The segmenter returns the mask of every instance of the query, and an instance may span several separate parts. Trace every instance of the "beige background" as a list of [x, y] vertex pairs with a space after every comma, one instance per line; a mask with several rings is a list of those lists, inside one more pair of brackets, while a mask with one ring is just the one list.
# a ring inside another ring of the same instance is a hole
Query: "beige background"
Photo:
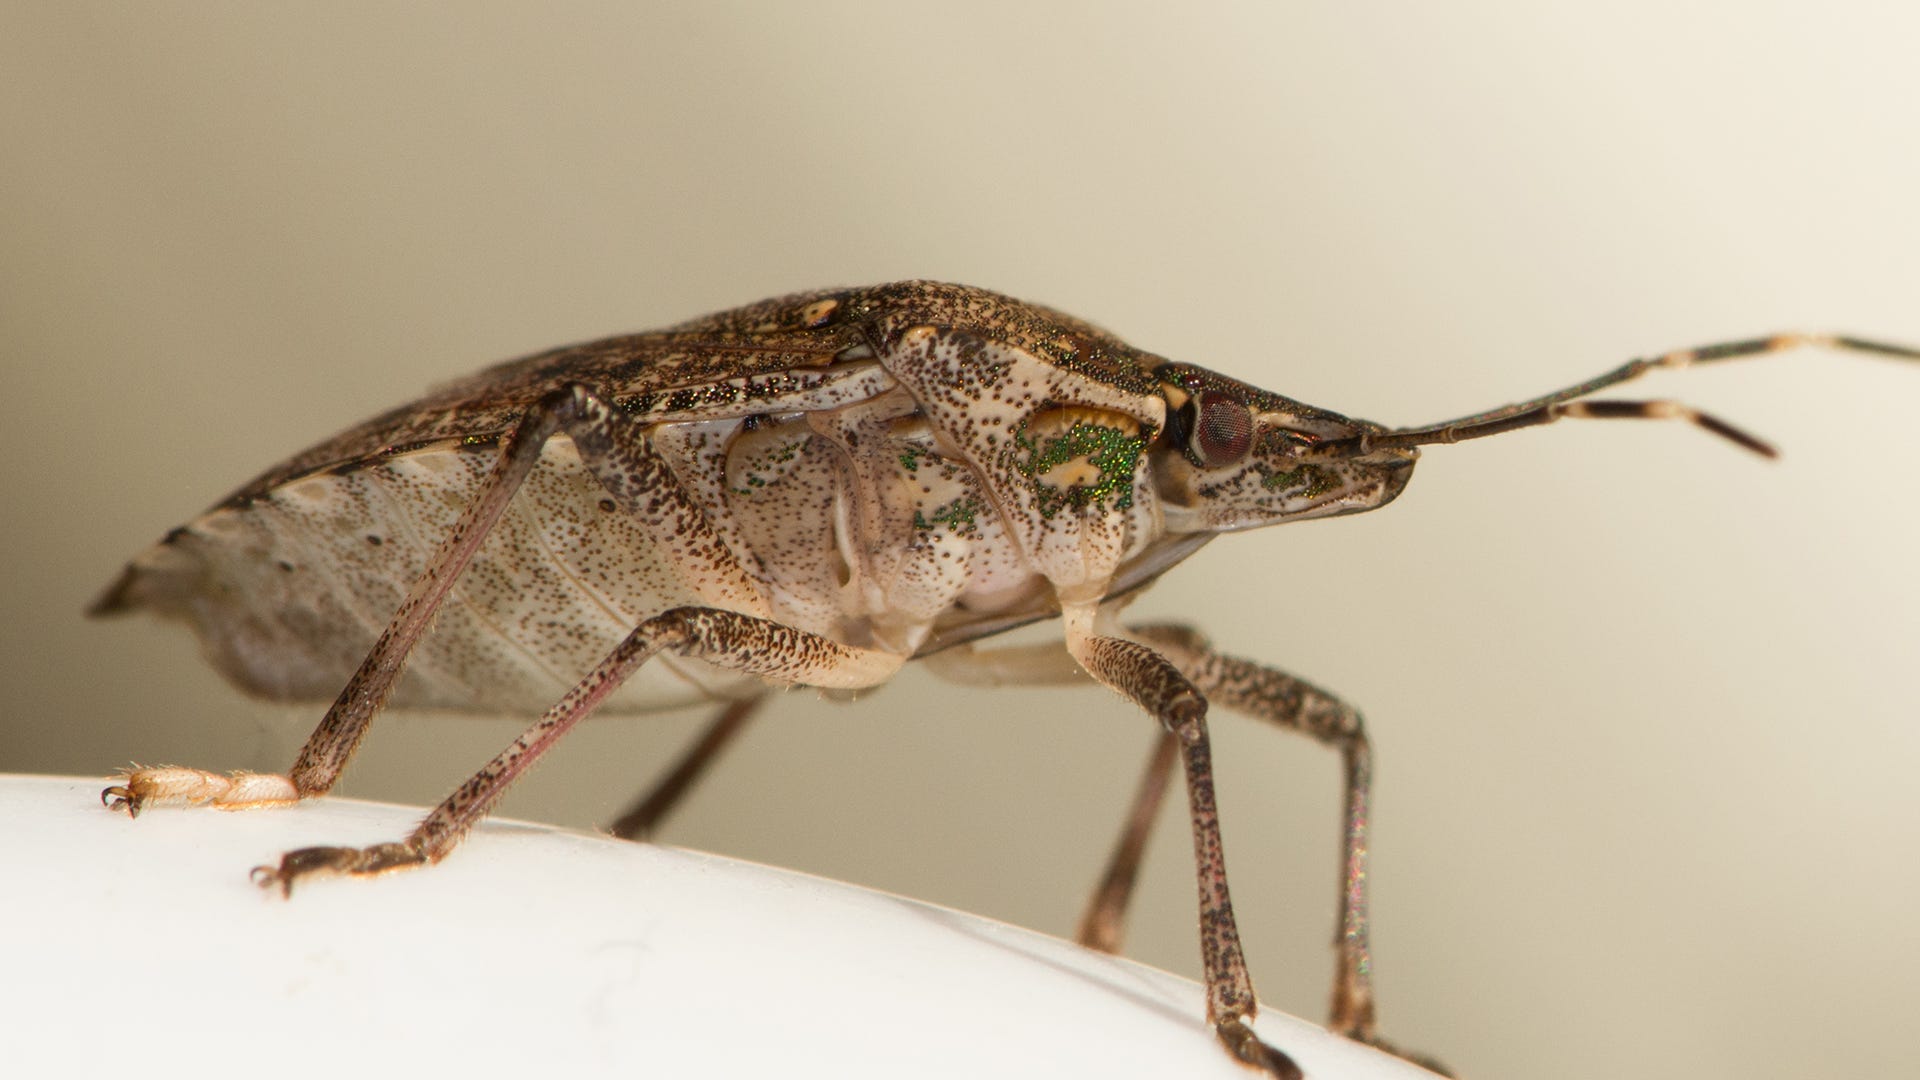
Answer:
[[[1636, 353], [1807, 324], [1920, 342], [1920, 24], [1907, 5], [1623, 5], [1573, 16], [1522, 3], [1331, 7], [975, 4], [428, 6], [8, 4], [0, 8], [0, 347], [6, 421], [0, 768], [98, 773], [129, 759], [283, 768], [317, 714], [244, 701], [198, 664], [186, 634], [147, 622], [85, 623], [78, 612], [125, 558], [265, 464], [453, 374], [546, 345], [663, 323], [796, 288], [924, 275], [973, 282], [1078, 312], [1148, 346], [1331, 408], [1398, 424], [1435, 420], [1570, 383]], [[1920, 639], [1918, 370], [1861, 358], [1811, 355], [1665, 377], [1643, 389], [1708, 405], [1784, 445], [1773, 466], [1676, 427], [1585, 424], [1431, 452], [1408, 494], [1388, 513], [1225, 539], [1170, 576], [1141, 606], [1339, 689], [1368, 711], [1379, 745], [1377, 948], [1387, 1029], [1478, 1077], [1772, 1077], [1914, 1073], [1919, 733], [1910, 671]], [[1151, 737], [1148, 722], [1098, 690], [961, 693], [914, 672], [851, 708], [790, 694], [689, 807], [668, 840], [849, 878], [1053, 931], [1069, 930]], [[1215, 724], [1235, 890], [1262, 994], [1281, 1008], [1321, 1013], [1335, 880], [1336, 763], [1322, 750], [1227, 717]], [[683, 715], [582, 731], [513, 794], [508, 813], [581, 824], [608, 817], [698, 722]], [[524, 721], [395, 716], [378, 726], [344, 785], [350, 795], [430, 802], [496, 750]], [[1167, 820], [1147, 872], [1134, 953], [1180, 972], [1197, 970], [1185, 830]]]

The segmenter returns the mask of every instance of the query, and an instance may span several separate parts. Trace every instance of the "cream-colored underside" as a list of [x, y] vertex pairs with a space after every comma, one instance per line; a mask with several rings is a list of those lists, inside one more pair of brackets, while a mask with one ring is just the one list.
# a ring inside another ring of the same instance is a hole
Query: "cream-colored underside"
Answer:
[[[551, 705], [646, 617], [683, 605], [728, 607], [853, 644], [909, 656], [941, 615], [950, 622], [1035, 603], [1044, 591], [966, 469], [938, 458], [923, 425], [905, 424], [873, 468], [854, 469], [836, 443], [799, 418], [747, 432], [730, 420], [657, 429], [655, 442], [760, 592], [745, 601], [670, 555], [636, 517], [614, 507], [566, 437], [555, 438], [412, 652], [394, 704], [524, 714]], [[491, 450], [434, 449], [395, 457], [363, 469], [298, 479], [243, 507], [216, 509], [135, 560], [135, 602], [194, 624], [210, 661], [241, 686], [272, 699], [326, 701], [338, 693], [394, 613], [496, 460]], [[603, 707], [616, 711], [647, 711], [759, 692], [759, 680], [670, 654], [642, 666]], [[956, 505], [977, 509], [968, 521]]]

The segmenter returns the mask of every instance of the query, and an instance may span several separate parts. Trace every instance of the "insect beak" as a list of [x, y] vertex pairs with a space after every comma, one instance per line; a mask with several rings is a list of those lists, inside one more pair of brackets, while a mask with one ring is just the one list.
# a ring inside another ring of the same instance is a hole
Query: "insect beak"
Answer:
[[1372, 451], [1348, 460], [1337, 470], [1345, 475], [1347, 492], [1336, 501], [1342, 505], [1337, 512], [1346, 513], [1378, 508], [1397, 498], [1410, 480], [1419, 453], [1406, 447]]
[[1381, 480], [1385, 492], [1378, 505], [1383, 505], [1399, 495], [1411, 478], [1413, 466], [1418, 458], [1418, 448], [1393, 448], [1373, 453], [1365, 459]]
[[1376, 448], [1367, 446], [1364, 433], [1358, 439], [1360, 451], [1351, 461], [1358, 472], [1371, 477], [1381, 485], [1381, 493], [1374, 506], [1384, 505], [1398, 496], [1411, 478], [1412, 468], [1419, 458], [1418, 447], [1396, 447]]

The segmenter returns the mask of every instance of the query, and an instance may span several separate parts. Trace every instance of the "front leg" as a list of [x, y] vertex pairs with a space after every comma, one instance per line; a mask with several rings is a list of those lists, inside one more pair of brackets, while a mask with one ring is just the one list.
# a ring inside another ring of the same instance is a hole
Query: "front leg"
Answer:
[[1431, 1058], [1401, 1050], [1378, 1035], [1369, 938], [1369, 846], [1372, 749], [1360, 712], [1326, 691], [1282, 671], [1215, 651], [1203, 636], [1187, 626], [1162, 624], [1129, 628], [1129, 632], [1161, 650], [1218, 705], [1308, 736], [1341, 752], [1344, 767], [1343, 874], [1339, 923], [1335, 939], [1337, 955], [1329, 1027], [1343, 1036], [1381, 1048], [1444, 1075], [1448, 1071]]
[[688, 607], [673, 609], [644, 621], [538, 721], [430, 813], [403, 841], [363, 848], [325, 847], [301, 849], [285, 854], [277, 866], [255, 868], [255, 882], [289, 895], [295, 882], [311, 876], [334, 874], [371, 875], [439, 861], [486, 815], [508, 786], [651, 657], [666, 650], [783, 684], [845, 689], [869, 687], [885, 681], [905, 662], [899, 655], [848, 646], [805, 631], [724, 609]]
[[1257, 1002], [1239, 938], [1229, 893], [1214, 788], [1209, 737], [1206, 722], [1207, 702], [1196, 687], [1170, 660], [1142, 643], [1099, 633], [1094, 628], [1095, 610], [1092, 605], [1068, 605], [1063, 612], [1068, 649], [1078, 663], [1101, 682], [1126, 696], [1156, 717], [1177, 742], [1184, 763], [1197, 862], [1202, 957], [1207, 995], [1207, 1017], [1221, 1043], [1234, 1058], [1284, 1080], [1301, 1080], [1302, 1071], [1286, 1053], [1261, 1041], [1252, 1031]]

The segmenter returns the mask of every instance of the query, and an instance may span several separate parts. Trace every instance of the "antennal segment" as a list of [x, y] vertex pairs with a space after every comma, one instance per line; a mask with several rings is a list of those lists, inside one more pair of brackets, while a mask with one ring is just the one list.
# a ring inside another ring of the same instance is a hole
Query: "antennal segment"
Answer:
[[1590, 419], [1682, 419], [1764, 457], [1777, 457], [1777, 451], [1768, 443], [1712, 415], [1677, 402], [1665, 400], [1580, 400], [1602, 389], [1628, 382], [1658, 368], [1678, 369], [1697, 364], [1757, 356], [1813, 346], [1920, 361], [1920, 349], [1837, 335], [1792, 333], [1723, 343], [1633, 360], [1587, 381], [1529, 400], [1435, 424], [1371, 433], [1325, 443], [1310, 453], [1311, 457], [1361, 455], [1379, 450], [1458, 442], [1551, 423], [1563, 417]]

